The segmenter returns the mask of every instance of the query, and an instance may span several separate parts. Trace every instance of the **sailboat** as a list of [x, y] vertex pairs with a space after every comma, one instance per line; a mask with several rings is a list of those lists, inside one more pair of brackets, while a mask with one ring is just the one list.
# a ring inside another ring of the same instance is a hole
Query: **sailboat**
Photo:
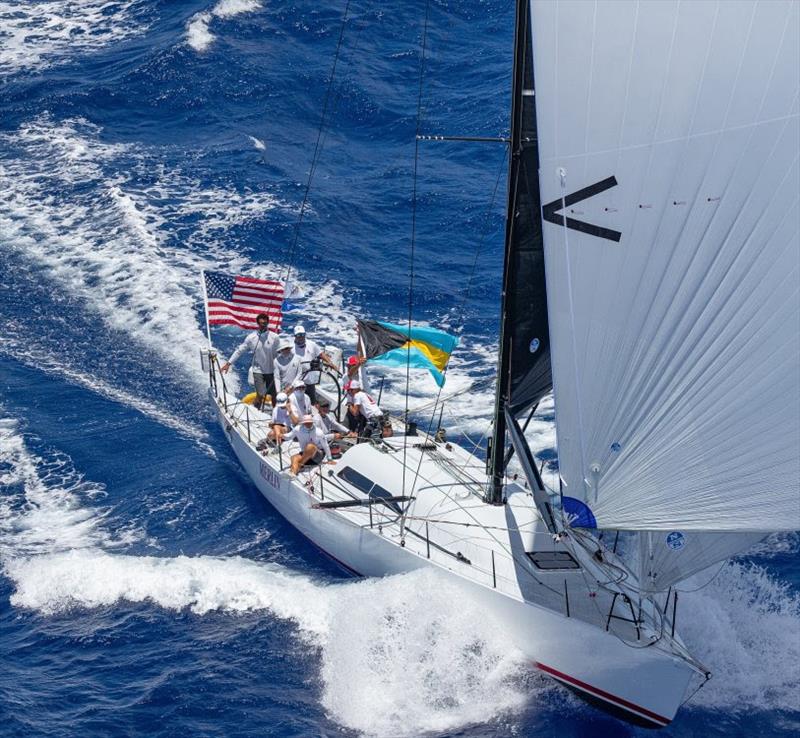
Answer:
[[[681, 581], [735, 555], [772, 533], [800, 529], [800, 291], [798, 285], [800, 26], [797, 3], [567, 3], [518, 1], [515, 15], [507, 213], [498, 372], [491, 438], [485, 460], [434, 434], [414, 433], [399, 419], [393, 436], [352, 445], [334, 465], [309, 466], [290, 476], [287, 449], [264, 447], [267, 417], [227, 389], [214, 349], [204, 355], [212, 401], [230, 445], [254, 483], [276, 510], [325, 553], [353, 573], [378, 577], [432, 566], [461, 585], [487, 616], [494, 617], [536, 667], [595, 705], [635, 724], [663, 728], [711, 670], [692, 655], [677, 629]], [[547, 487], [524, 433], [525, 422], [549, 392], [554, 396], [558, 450], [558, 488]]]

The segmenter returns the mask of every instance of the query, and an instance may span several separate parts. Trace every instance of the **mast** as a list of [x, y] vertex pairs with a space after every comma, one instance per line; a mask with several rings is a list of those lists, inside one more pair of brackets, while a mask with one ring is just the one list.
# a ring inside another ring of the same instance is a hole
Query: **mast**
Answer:
[[485, 501], [494, 504], [503, 504], [503, 485], [506, 427], [505, 408], [510, 398], [511, 375], [510, 371], [512, 346], [509, 318], [509, 306], [511, 283], [511, 269], [514, 244], [514, 224], [517, 208], [517, 188], [522, 160], [523, 101], [525, 77], [525, 63], [527, 50], [529, 0], [517, 0], [516, 9], [510, 126], [508, 193], [506, 217], [503, 280], [501, 302], [500, 339], [497, 382], [493, 422], [493, 430], [487, 466], [491, 479]]

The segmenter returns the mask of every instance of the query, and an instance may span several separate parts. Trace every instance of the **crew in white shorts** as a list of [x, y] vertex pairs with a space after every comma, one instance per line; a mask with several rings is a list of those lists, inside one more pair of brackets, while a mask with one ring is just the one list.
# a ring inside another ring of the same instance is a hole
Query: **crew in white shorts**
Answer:
[[315, 426], [313, 417], [310, 413], [301, 418], [301, 423], [284, 436], [285, 441], [296, 440], [299, 446], [299, 452], [291, 455], [291, 474], [296, 475], [302, 466], [312, 459], [320, 462], [324, 456], [326, 461], [332, 463], [330, 449], [324, 433]]
[[271, 429], [268, 434], [268, 438], [274, 441], [279, 445], [282, 441], [284, 436], [293, 425], [290, 418], [288, 407], [288, 398], [285, 392], [281, 392], [277, 394], [275, 404], [273, 408], [271, 422]]

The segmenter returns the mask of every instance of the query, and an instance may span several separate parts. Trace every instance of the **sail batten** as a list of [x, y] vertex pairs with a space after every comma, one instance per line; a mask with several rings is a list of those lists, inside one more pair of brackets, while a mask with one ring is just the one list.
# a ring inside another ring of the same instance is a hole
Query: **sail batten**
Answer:
[[541, 199], [545, 204], [543, 231], [560, 469], [569, 495], [588, 504], [599, 528], [627, 530], [766, 531], [800, 529], [800, 205], [800, 119], [796, 113], [800, 80], [800, 16], [797, 3], [557, 3], [532, 1]]

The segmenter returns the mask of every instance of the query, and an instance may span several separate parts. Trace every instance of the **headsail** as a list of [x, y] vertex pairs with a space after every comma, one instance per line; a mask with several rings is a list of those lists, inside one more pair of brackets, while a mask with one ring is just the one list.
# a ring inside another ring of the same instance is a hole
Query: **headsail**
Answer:
[[800, 306], [798, 251], [800, 24], [798, 3], [618, 3], [552, 2], [532, 2], [539, 155], [560, 467], [565, 494], [589, 505], [599, 528], [646, 530], [772, 531], [800, 528]]

